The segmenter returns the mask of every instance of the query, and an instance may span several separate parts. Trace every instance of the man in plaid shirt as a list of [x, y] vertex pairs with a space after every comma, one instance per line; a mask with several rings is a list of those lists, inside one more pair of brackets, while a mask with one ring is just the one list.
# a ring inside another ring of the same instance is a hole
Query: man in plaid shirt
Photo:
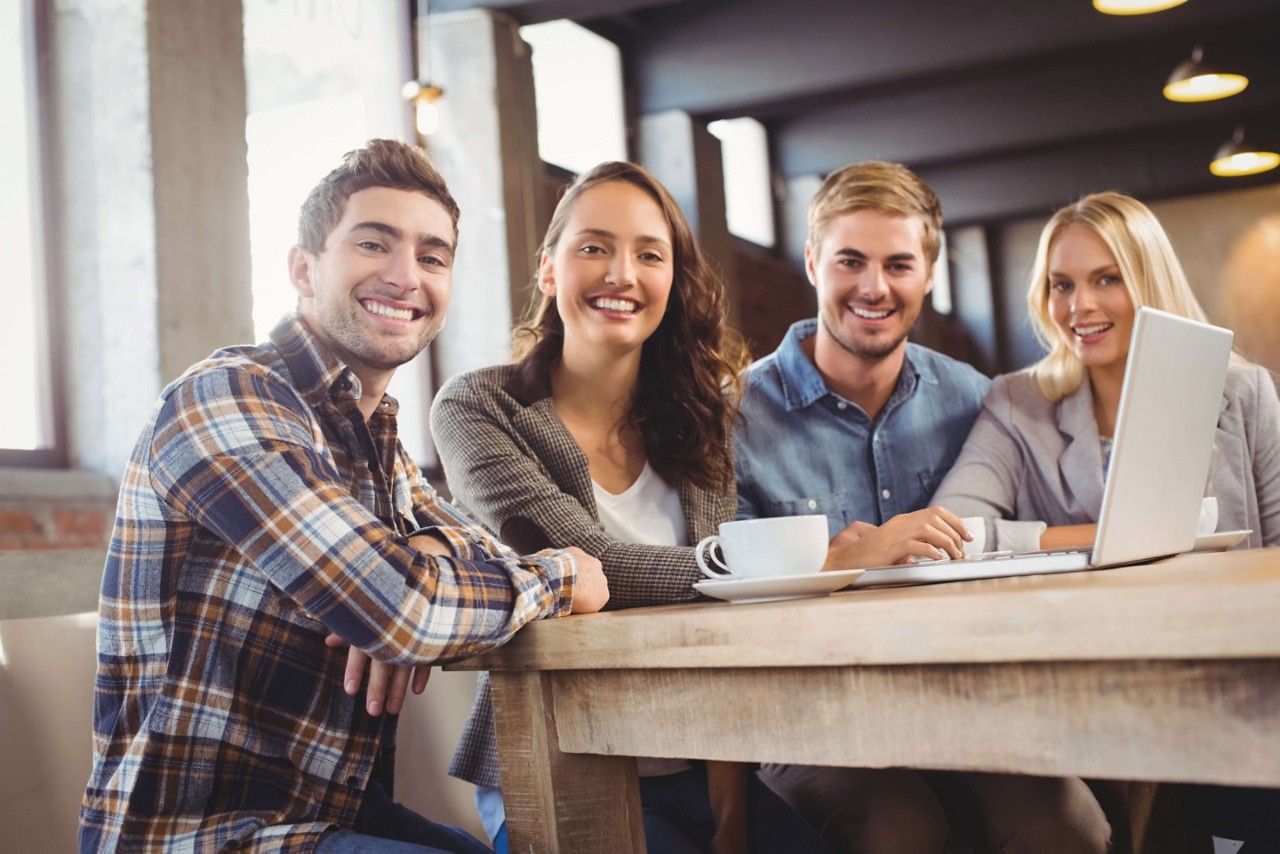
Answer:
[[[459, 209], [423, 152], [402, 143], [378, 139], [350, 154], [312, 192], [301, 210], [299, 242], [288, 259], [299, 308], [276, 327], [266, 344], [220, 350], [165, 388], [125, 472], [102, 586], [94, 722], [94, 766], [80, 813], [80, 850], [487, 851], [466, 834], [428, 821], [391, 801], [395, 718], [381, 715], [388, 679], [395, 668], [387, 711], [397, 712], [410, 668], [461, 659], [501, 644], [531, 619], [600, 609], [609, 595], [598, 561], [573, 548], [517, 557], [439, 499], [396, 439], [396, 402], [384, 393], [396, 367], [417, 355], [441, 328], [449, 297]], [[360, 699], [358, 667], [345, 667], [336, 637], [352, 645], [352, 662], [374, 658], [366, 697]]]

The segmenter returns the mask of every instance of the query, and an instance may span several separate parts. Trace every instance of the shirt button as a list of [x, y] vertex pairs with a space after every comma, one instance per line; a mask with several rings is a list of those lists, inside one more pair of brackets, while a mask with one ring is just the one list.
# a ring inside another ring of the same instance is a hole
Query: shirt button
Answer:
[[881, 494], [884, 499], [889, 499], [891, 496], [891, 491], [888, 489], [884, 489]]
[[354, 788], [359, 785], [359, 778], [354, 775], [350, 775], [346, 780], [346, 784], [350, 787]]
[[807, 503], [808, 509], [816, 509], [817, 503], [815, 499], [810, 499]]
[[838, 410], [846, 410], [848, 406], [847, 402], [843, 401], [836, 402]]

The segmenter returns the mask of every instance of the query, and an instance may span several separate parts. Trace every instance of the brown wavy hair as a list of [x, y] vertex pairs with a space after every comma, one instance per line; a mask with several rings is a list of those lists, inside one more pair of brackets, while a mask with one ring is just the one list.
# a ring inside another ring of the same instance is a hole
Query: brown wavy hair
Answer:
[[[580, 175], [563, 191], [536, 260], [553, 255], [576, 199], [591, 188], [613, 181], [627, 182], [648, 194], [659, 206], [671, 232], [673, 249], [673, 282], [665, 314], [655, 332], [642, 345], [639, 381], [626, 417], [630, 427], [641, 437], [649, 465], [670, 484], [688, 481], [708, 490], [731, 490], [734, 476], [729, 443], [741, 390], [740, 373], [750, 359], [741, 337], [727, 322], [727, 302], [724, 281], [707, 262], [682, 211], [665, 188], [646, 169], [628, 162], [605, 162]], [[531, 361], [547, 368], [561, 357], [565, 330], [554, 298], [544, 294], [514, 332], [515, 359]]]

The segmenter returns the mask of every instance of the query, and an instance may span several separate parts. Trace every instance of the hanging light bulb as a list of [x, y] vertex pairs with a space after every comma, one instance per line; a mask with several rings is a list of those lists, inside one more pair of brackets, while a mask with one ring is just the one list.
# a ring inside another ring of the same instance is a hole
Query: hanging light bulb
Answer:
[[416, 128], [421, 135], [428, 136], [438, 131], [440, 124], [440, 109], [437, 102], [444, 94], [443, 88], [424, 80], [408, 81], [402, 88], [402, 96], [414, 104]]
[[1100, 12], [1112, 15], [1136, 15], [1152, 13], [1166, 10], [1183, 4], [1187, 0], [1093, 0], [1094, 8]]
[[1243, 91], [1249, 84], [1248, 78], [1203, 62], [1203, 48], [1197, 45], [1192, 52], [1191, 58], [1178, 65], [1171, 74], [1163, 90], [1164, 96], [1170, 100], [1180, 102], [1201, 102], [1229, 97]]
[[1210, 166], [1210, 170], [1213, 174], [1224, 177], [1237, 177], [1262, 173], [1280, 167], [1280, 153], [1260, 149], [1245, 142], [1243, 126], [1237, 126], [1231, 139], [1220, 146]]

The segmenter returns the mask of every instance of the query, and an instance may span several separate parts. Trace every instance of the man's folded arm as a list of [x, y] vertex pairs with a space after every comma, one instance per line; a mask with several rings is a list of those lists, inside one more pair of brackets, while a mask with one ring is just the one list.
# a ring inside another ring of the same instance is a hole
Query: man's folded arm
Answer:
[[[245, 371], [229, 369], [196, 376], [175, 387], [163, 405], [150, 441], [153, 486], [169, 505], [240, 552], [314, 619], [379, 660], [402, 664], [442, 662], [468, 657], [500, 644], [531, 619], [570, 613], [575, 569], [572, 556], [556, 550], [525, 558], [489, 547], [475, 532], [447, 527], [435, 529], [453, 549], [454, 558], [423, 554], [351, 496], [335, 469], [315, 450], [311, 424], [304, 404], [288, 386]], [[251, 394], [240, 386], [252, 384]]]

